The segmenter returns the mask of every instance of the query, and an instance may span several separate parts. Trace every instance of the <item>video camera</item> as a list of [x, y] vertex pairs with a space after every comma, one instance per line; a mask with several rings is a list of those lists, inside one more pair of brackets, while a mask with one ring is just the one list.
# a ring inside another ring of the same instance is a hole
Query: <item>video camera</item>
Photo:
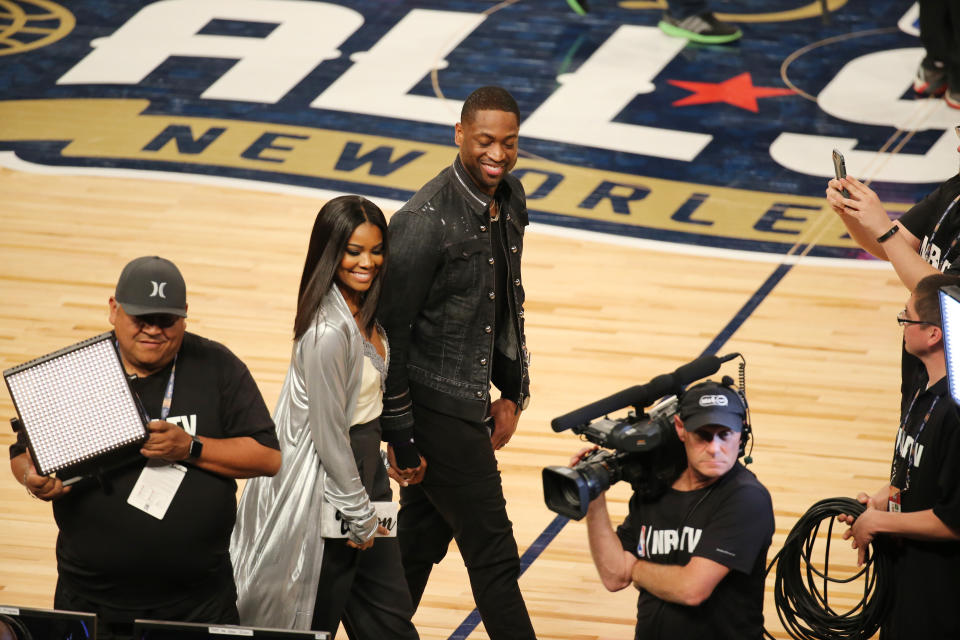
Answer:
[[[589, 453], [575, 467], [555, 466], [544, 468], [542, 474], [545, 503], [550, 510], [578, 521], [585, 515], [590, 502], [618, 481], [627, 480], [643, 500], [652, 500], [664, 492], [686, 467], [685, 450], [674, 430], [674, 417], [678, 411], [678, 396], [688, 384], [717, 372], [721, 364], [740, 356], [735, 353], [720, 357], [712, 355], [703, 356], [676, 369], [673, 373], [657, 376], [645, 385], [636, 385], [556, 418], [551, 423], [553, 430], [559, 432], [568, 429], [603, 448]], [[605, 415], [628, 406], [635, 408], [625, 419], [610, 419]], [[647, 413], [642, 410], [661, 398], [665, 398]]]

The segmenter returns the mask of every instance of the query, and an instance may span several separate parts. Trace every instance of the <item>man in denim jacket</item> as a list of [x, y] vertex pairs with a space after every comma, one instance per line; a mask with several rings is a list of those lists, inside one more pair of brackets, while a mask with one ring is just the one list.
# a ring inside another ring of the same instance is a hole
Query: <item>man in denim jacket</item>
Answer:
[[[523, 331], [523, 290], [520, 272], [524, 228], [528, 223], [524, 191], [519, 181], [509, 174], [517, 159], [519, 110], [511, 94], [499, 87], [481, 87], [467, 98], [454, 134], [459, 153], [453, 164], [424, 186], [391, 219], [389, 229], [390, 254], [379, 318], [388, 334], [391, 350], [382, 424], [398, 476], [412, 483], [402, 488], [398, 532], [406, 577], [415, 605], [419, 603], [433, 565], [440, 562], [455, 537], [469, 574], [473, 595], [490, 639], [535, 638], [518, 583], [520, 559], [508, 516], [494, 452], [508, 443], [529, 400], [528, 360]], [[491, 399], [491, 381], [501, 393], [499, 399]]]

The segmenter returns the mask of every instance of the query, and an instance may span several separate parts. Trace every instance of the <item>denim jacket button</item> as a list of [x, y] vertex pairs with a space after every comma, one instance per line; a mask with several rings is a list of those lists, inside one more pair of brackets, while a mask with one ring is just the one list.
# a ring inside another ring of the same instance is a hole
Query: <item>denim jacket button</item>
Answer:
[[520, 279], [518, 278], [517, 277], [514, 281], [515, 286], [519, 286], [520, 284]]
[[488, 262], [491, 266], [492, 265], [495, 263], [495, 259], [492, 257], [491, 256], [488, 260]]
[[494, 300], [495, 298], [495, 292], [491, 290], [490, 292], [489, 290], [488, 296], [490, 300]]
[[509, 250], [513, 253], [517, 253], [518, 249], [516, 245], [512, 245]]
[[486, 366], [487, 362], [487, 358], [481, 358], [479, 361], [482, 366]]
[[484, 327], [484, 331], [487, 335], [488, 334], [492, 333], [492, 327], [489, 325], [488, 325]]
[[480, 231], [482, 232], [486, 232], [487, 230], [487, 229], [486, 225], [481, 225], [480, 227]]
[[476, 391], [475, 394], [477, 398], [482, 398], [483, 396], [483, 392], [481, 391]]

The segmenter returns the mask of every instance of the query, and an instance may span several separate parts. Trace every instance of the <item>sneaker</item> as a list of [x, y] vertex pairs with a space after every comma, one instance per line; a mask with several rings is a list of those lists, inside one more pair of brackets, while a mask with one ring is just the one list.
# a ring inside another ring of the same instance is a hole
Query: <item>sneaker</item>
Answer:
[[956, 109], [960, 109], [960, 90], [955, 90], [951, 88], [945, 91], [944, 97], [946, 102], [949, 107]]
[[688, 39], [695, 42], [713, 44], [732, 42], [743, 36], [741, 30], [735, 25], [720, 21], [710, 12], [700, 14], [681, 19], [675, 18], [668, 13], [664, 14], [658, 26], [665, 33], [670, 36]]
[[566, 0], [571, 9], [576, 13], [580, 15], [585, 15], [589, 12], [589, 8], [587, 0]]
[[941, 63], [938, 67], [936, 62], [934, 68], [927, 68], [922, 64], [918, 66], [917, 74], [914, 80], [913, 87], [916, 94], [923, 97], [938, 96], [943, 95], [947, 88], [946, 72]]

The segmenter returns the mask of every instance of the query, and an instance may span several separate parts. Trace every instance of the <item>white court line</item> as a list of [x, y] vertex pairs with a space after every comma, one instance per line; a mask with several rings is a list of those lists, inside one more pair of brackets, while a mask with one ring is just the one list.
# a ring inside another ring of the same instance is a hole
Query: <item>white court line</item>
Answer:
[[[868, 269], [893, 269], [887, 262], [877, 260], [833, 258], [778, 254], [763, 252], [698, 246], [690, 244], [624, 236], [541, 223], [531, 223], [528, 228], [530, 232], [589, 242], [594, 242], [683, 255], [780, 264], [796, 264], [800, 262], [810, 266]], [[257, 191], [328, 200], [346, 192], [263, 181], [170, 171], [116, 168], [45, 165], [22, 160], [12, 151], [0, 152], [0, 166], [16, 171], [49, 175], [88, 176], [127, 179], [138, 179], [186, 183]], [[400, 208], [405, 202], [373, 196], [366, 196], [387, 211], [394, 211]]]

